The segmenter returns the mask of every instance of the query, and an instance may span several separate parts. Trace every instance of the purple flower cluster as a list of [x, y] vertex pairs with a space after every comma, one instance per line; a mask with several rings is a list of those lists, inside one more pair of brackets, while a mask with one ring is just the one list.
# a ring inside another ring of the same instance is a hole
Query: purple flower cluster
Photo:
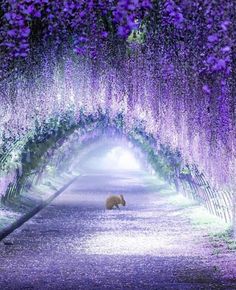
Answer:
[[145, 12], [152, 8], [151, 1], [145, 0], [119, 0], [116, 7], [114, 7], [113, 12], [112, 11], [114, 21], [117, 25], [118, 29], [118, 35], [119, 35], [126, 38], [130, 34], [132, 30], [134, 30], [138, 29], [141, 20], [143, 19]]
[[181, 7], [176, 4], [174, 0], [166, 0], [165, 3], [165, 7], [164, 12], [165, 12], [167, 16], [166, 18], [168, 23], [174, 24], [175, 27], [179, 28], [183, 28], [184, 17], [181, 10]]
[[0, 20], [1, 27], [0, 32], [1, 37], [0, 42], [2, 49], [7, 51], [11, 58], [26, 57], [29, 52], [31, 41], [34, 37], [35, 32], [42, 34], [42, 39], [47, 41], [49, 37], [56, 38], [59, 43], [70, 36], [74, 39], [74, 46], [77, 53], [84, 53], [88, 50], [95, 51], [96, 44], [107, 39], [110, 35], [114, 33], [123, 37], [127, 37], [133, 29], [137, 29], [141, 20], [152, 7], [151, 0], [127, 0], [111, 1], [101, 0], [97, 1], [93, 0], [65, 0], [61, 1], [51, 0], [22, 0], [18, 1], [14, 0], [3, 0], [0, 7], [2, 16]]

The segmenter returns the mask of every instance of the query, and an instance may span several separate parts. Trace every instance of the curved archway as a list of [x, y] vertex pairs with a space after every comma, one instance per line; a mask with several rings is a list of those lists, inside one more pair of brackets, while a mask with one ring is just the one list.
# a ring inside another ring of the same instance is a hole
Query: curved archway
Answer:
[[78, 123], [74, 122], [72, 117], [66, 118], [60, 122], [58, 118], [52, 119], [43, 124], [36, 129], [35, 135], [31, 135], [27, 140], [18, 140], [13, 147], [10, 148], [7, 154], [2, 157], [2, 161], [7, 161], [7, 158], [15, 158], [10, 176], [5, 176], [5, 180], [8, 180], [8, 184], [2, 188], [2, 200], [7, 201], [15, 197], [24, 190], [29, 190], [33, 184], [38, 184], [46, 176], [53, 172], [54, 175], [67, 170], [71, 172], [76, 168], [69, 162], [80, 154], [79, 162], [92, 150], [94, 146], [98, 148], [100, 143], [104, 142], [103, 138], [112, 138], [111, 143], [120, 142], [120, 144], [132, 145], [136, 149], [135, 154], [143, 160], [145, 168], [153, 172], [157, 172], [162, 178], [175, 185], [177, 191], [184, 193], [189, 198], [198, 200], [204, 204], [210, 212], [218, 216], [228, 222], [232, 222], [233, 215], [232, 208], [233, 195], [229, 192], [220, 193], [210, 187], [204, 176], [197, 168], [195, 164], [190, 165], [185, 162], [178, 150], [173, 150], [169, 145], [161, 144], [158, 139], [145, 131], [145, 128], [138, 122], [135, 127], [130, 128], [125, 125], [125, 120], [122, 114], [119, 114], [113, 118], [109, 118], [100, 111], [95, 114], [85, 115], [81, 113]]

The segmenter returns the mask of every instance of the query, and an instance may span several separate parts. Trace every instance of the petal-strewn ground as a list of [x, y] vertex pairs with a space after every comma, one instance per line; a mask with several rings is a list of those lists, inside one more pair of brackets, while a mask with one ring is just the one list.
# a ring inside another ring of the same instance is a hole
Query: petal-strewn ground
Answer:
[[[50, 205], [19, 229], [5, 239], [5, 244], [0, 242], [0, 289], [182, 289], [236, 289], [236, 271], [235, 252], [227, 250], [223, 244], [218, 243], [214, 245], [208, 235], [209, 230], [195, 224], [192, 215], [197, 212], [204, 212], [198, 204], [179, 202], [178, 197], [166, 184], [144, 174], [119, 174], [91, 173], [82, 176], [74, 183]], [[118, 210], [107, 211], [104, 207], [106, 197], [111, 193], [123, 193], [126, 199], [127, 206]], [[217, 221], [210, 223], [218, 230], [224, 229], [225, 225]]]

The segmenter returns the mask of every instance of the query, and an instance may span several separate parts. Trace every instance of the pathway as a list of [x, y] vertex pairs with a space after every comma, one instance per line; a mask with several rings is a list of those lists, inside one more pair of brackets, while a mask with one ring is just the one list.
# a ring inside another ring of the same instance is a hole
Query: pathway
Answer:
[[[158, 182], [154, 187], [152, 179], [141, 173], [126, 175], [117, 173], [112, 175], [101, 173], [91, 173], [81, 177], [47, 207], [7, 238], [7, 245], [0, 243], [0, 289], [128, 289], [232, 289], [236, 289], [236, 280], [226, 280], [217, 262], [217, 257], [212, 254], [213, 250], [205, 231], [193, 226], [188, 216], [189, 207], [169, 202], [170, 190], [164, 183]], [[106, 211], [103, 206], [108, 193], [123, 193], [128, 205], [120, 210]]]

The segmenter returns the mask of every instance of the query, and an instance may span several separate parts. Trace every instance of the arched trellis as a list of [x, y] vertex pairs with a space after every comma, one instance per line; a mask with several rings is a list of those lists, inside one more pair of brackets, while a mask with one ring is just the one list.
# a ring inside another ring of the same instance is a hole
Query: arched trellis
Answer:
[[[1, 124], [4, 122], [3, 138], [21, 136], [27, 133], [34, 126], [35, 118], [39, 124], [47, 120], [50, 116], [67, 114], [68, 110], [76, 119], [80, 119], [80, 109], [89, 114], [94, 114], [101, 109], [103, 115], [107, 112], [112, 119], [119, 114], [123, 114], [123, 119], [128, 130], [136, 126], [137, 122], [142, 124], [146, 132], [161, 140], [161, 144], [170, 144], [173, 150], [177, 147], [186, 162], [197, 164], [200, 171], [204, 171], [207, 178], [211, 183], [219, 188], [223, 186], [232, 188], [235, 184], [235, 159], [234, 132], [226, 129], [228, 138], [222, 137], [223, 131], [219, 132], [218, 119], [218, 107], [216, 107], [216, 114], [212, 114], [206, 106], [209, 101], [209, 95], [202, 95], [201, 79], [196, 79], [193, 83], [188, 79], [191, 74], [191, 68], [186, 62], [184, 67], [178, 67], [179, 62], [176, 63], [176, 73], [172, 73], [168, 81], [164, 71], [168, 63], [159, 63], [159, 59], [155, 57], [153, 62], [150, 54], [142, 53], [141, 49], [134, 46], [132, 53], [117, 55], [111, 59], [93, 63], [91, 60], [77, 57], [69, 50], [65, 49], [59, 56], [47, 51], [36, 56], [24, 68], [20, 66], [7, 80], [0, 83], [0, 90], [5, 93], [0, 95], [0, 101], [7, 103], [6, 108], [10, 108], [7, 119], [0, 120]], [[158, 70], [158, 65], [162, 66], [164, 72]], [[220, 162], [221, 170], [216, 170]], [[35, 69], [32, 77], [32, 64]]]
[[[1, 155], [0, 164], [3, 173], [3, 168], [6, 174], [0, 178], [5, 179], [6, 186], [2, 188], [2, 201], [9, 201], [13, 199], [23, 191], [28, 190], [34, 183], [39, 183], [48, 172], [48, 167], [52, 166], [56, 174], [63, 170], [73, 170], [73, 164], [71, 161], [75, 156], [87, 154], [90, 145], [97, 144], [109, 135], [119, 139], [126, 138], [126, 142], [130, 142], [140, 150], [147, 160], [147, 164], [150, 164], [155, 172], [167, 181], [174, 184], [177, 190], [189, 197], [203, 203], [209, 211], [227, 222], [232, 222], [233, 218], [233, 196], [232, 192], [228, 191], [221, 192], [214, 189], [205, 178], [203, 173], [199, 171], [195, 164], [186, 164], [182, 158], [180, 152], [171, 150], [171, 147], [165, 144], [160, 144], [160, 141], [144, 130], [140, 124], [130, 130], [125, 129], [123, 116], [120, 114], [110, 119], [106, 114], [100, 113], [85, 115], [81, 111], [81, 117], [79, 123], [67, 118], [59, 120], [56, 118], [45, 123], [39, 126], [19, 140], [14, 142], [5, 153]], [[17, 150], [18, 154], [18, 159], [12, 161], [12, 167], [6, 168], [7, 161], [12, 158]], [[54, 123], [58, 124], [53, 127]]]
[[[217, 124], [217, 114], [213, 115], [205, 106], [209, 100], [209, 95], [202, 95], [202, 83], [200, 78], [193, 81], [188, 78], [193, 72], [191, 67], [185, 62], [184, 67], [178, 66], [180, 62], [176, 62], [176, 72], [169, 76], [164, 73], [169, 64], [161, 61], [156, 55], [142, 53], [140, 48], [134, 45], [133, 54], [122, 52], [122, 54], [97, 63], [87, 59], [77, 57], [69, 50], [65, 49], [60, 57], [51, 51], [35, 57], [25, 68], [20, 67], [7, 80], [0, 83], [0, 88], [4, 95], [0, 93], [0, 101], [6, 102], [6, 108], [10, 108], [7, 118], [0, 119], [3, 129], [1, 133], [1, 156], [3, 172], [7, 172], [7, 179], [3, 176], [0, 180], [2, 191], [7, 190], [6, 198], [14, 197], [24, 186], [30, 186], [31, 182], [39, 181], [44, 171], [48, 165], [40, 160], [51, 160], [62, 146], [68, 144], [66, 136], [73, 132], [76, 128], [81, 127], [85, 134], [91, 124], [98, 123], [104, 127], [115, 126], [146, 152], [149, 161], [157, 172], [169, 181], [174, 183], [177, 189], [184, 191], [187, 196], [199, 200], [213, 213], [228, 221], [232, 221], [232, 203], [233, 197], [232, 190], [235, 180], [235, 170], [234, 133], [230, 134], [228, 140], [229, 146], [220, 139], [219, 128], [211, 128], [211, 124]], [[22, 179], [22, 171], [30, 169], [33, 165], [36, 170], [27, 177], [27, 182], [18, 183]], [[12, 159], [12, 171], [3, 167]], [[36, 157], [40, 164], [32, 162], [32, 155]], [[63, 160], [63, 154], [58, 154], [58, 160]], [[218, 162], [222, 165], [222, 170], [217, 170]], [[206, 124], [206, 129], [202, 129], [202, 123]], [[31, 64], [34, 68], [33, 78]], [[157, 69], [160, 64], [163, 70]], [[220, 190], [222, 184], [226, 187]], [[216, 191], [212, 186], [218, 186]], [[197, 101], [200, 95], [202, 100]]]

